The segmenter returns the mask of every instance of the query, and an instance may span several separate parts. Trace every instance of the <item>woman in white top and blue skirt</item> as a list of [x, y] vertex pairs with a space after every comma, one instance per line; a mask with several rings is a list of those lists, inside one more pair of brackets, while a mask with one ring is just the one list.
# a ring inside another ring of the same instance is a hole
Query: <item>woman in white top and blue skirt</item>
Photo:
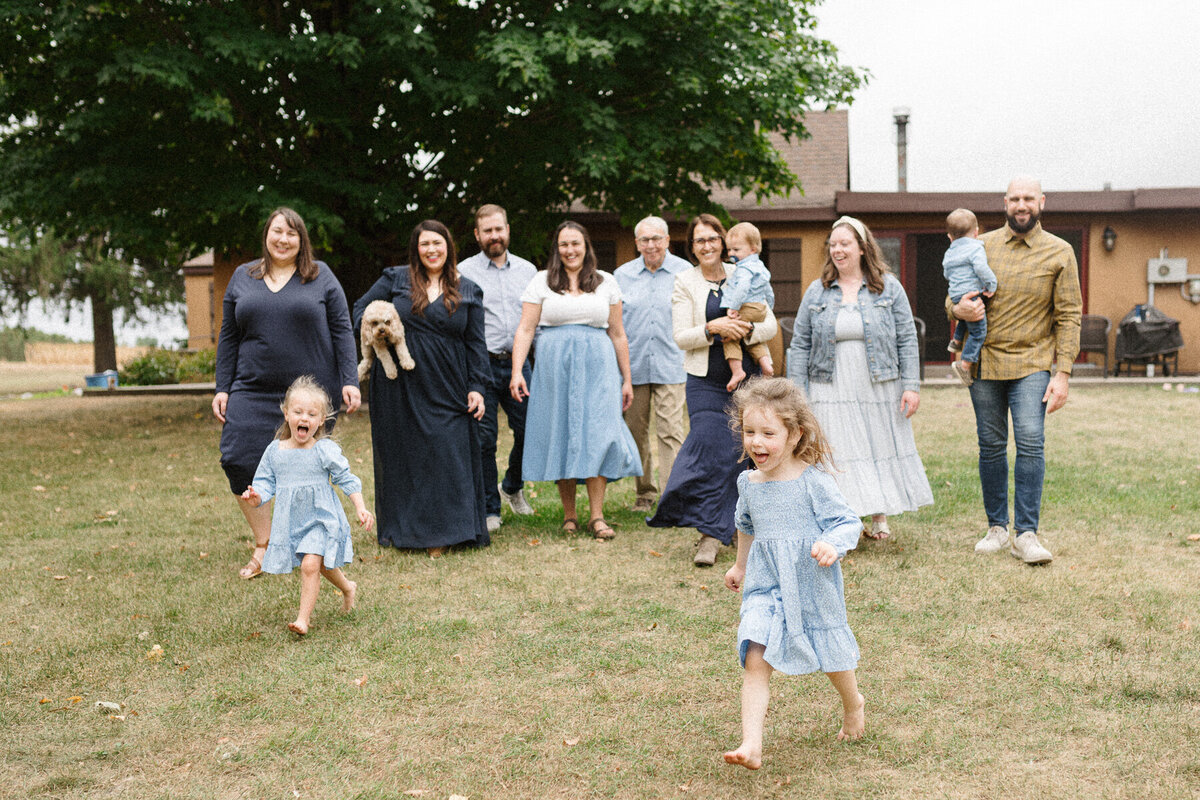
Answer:
[[[522, 296], [522, 317], [513, 343], [511, 394], [519, 401], [529, 398], [523, 461], [524, 481], [556, 481], [564, 512], [563, 531], [577, 532], [576, 483], [581, 479], [586, 485], [589, 502], [589, 532], [598, 540], [612, 539], [615, 533], [604, 518], [603, 507], [607, 481], [642, 474], [638, 450], [621, 414], [631, 404], [633, 395], [627, 339], [623, 326], [620, 288], [611, 274], [598, 270], [596, 257], [585, 227], [569, 220], [559, 225], [553, 236], [555, 246], [545, 269], [533, 278]], [[538, 347], [531, 387], [527, 386], [522, 371], [536, 332]]]

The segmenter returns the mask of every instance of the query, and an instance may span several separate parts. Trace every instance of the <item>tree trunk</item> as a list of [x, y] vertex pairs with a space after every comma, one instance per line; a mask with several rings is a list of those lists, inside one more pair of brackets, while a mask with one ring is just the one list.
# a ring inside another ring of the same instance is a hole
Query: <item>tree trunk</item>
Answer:
[[97, 373], [117, 368], [115, 337], [113, 326], [113, 309], [107, 298], [95, 292], [91, 297], [93, 337], [94, 347], [94, 369]]

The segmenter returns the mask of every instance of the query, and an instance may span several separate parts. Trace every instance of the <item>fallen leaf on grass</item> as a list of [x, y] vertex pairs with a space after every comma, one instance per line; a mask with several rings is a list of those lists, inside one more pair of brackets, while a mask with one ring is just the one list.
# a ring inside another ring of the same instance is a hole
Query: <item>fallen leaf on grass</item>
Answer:
[[456, 653], [451, 656], [452, 660], [459, 664], [463, 663], [463, 658], [461, 654]]
[[1188, 541], [1200, 541], [1200, 534], [1192, 534], [1187, 537]]
[[427, 794], [431, 791], [426, 789], [421, 789], [413, 788], [415, 789], [410, 789], [403, 792], [406, 796], [420, 797]]
[[700, 590], [705, 591], [709, 591], [709, 587], [705, 584], [701, 584], [699, 587]]
[[353, 680], [354, 686], [360, 687], [364, 685], [369, 678], [365, 675], [362, 676]]
[[224, 744], [229, 742], [230, 741], [230, 737], [220, 737], [217, 741], [218, 744]]
[[165, 654], [161, 646], [156, 644], [151, 649], [146, 652], [145, 656], [146, 660], [155, 661], [161, 660]]
[[657, 622], [653, 622], [647, 629], [648, 631], [653, 630], [657, 627]]
[[246, 639], [249, 640], [260, 638], [263, 634], [259, 631], [255, 631], [247, 635]]
[[59, 581], [66, 580], [68, 576], [64, 575], [54, 575], [53, 578], [54, 580]]
[[574, 737], [570, 738], [564, 738], [563, 743], [565, 746], [572, 747], [576, 745], [581, 741], [580, 737]]
[[68, 698], [69, 704], [75, 704], [81, 702], [84, 698], [81, 696], [73, 696]]
[[1179, 629], [1183, 631], [1187, 631], [1191, 630], [1192, 625], [1191, 624], [1190, 619], [1185, 617], [1179, 625]]
[[46, 490], [45, 486], [39, 485], [35, 485], [33, 488], [34, 491], [41, 492], [45, 492]]
[[540, 539], [527, 539], [527, 544], [532, 547], [540, 546]]
[[664, 555], [663, 554], [657, 551], [653, 550], [648, 550], [649, 554], [654, 557], [661, 557]]
[[469, 798], [465, 796], [455, 794], [451, 794], [448, 800], [469, 800]]
[[109, 719], [114, 719], [119, 721], [123, 721], [127, 718], [125, 715], [109, 714]]
[[44, 704], [52, 702], [51, 698], [47, 697], [43, 697], [38, 700], [39, 704]]

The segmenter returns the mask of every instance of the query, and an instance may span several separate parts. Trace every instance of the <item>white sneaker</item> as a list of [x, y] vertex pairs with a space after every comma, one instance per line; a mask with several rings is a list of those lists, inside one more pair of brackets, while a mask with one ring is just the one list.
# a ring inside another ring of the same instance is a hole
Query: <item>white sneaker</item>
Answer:
[[502, 522], [500, 515], [488, 515], [486, 518], [486, 528], [489, 533], [494, 533], [500, 529]]
[[952, 339], [947, 346], [947, 351], [951, 353], [959, 353], [963, 350], [963, 345], [962, 341]]
[[1009, 532], [1007, 528], [1002, 526], [991, 526], [984, 537], [977, 542], [974, 549], [976, 553], [987, 554], [998, 552], [1009, 544]]
[[519, 515], [530, 515], [534, 513], [533, 509], [527, 501], [523, 493], [523, 487], [511, 494], [507, 493], [503, 490], [502, 485], [498, 485], [498, 490], [501, 498], [508, 503], [513, 512]]
[[1048, 563], [1052, 561], [1052, 555], [1038, 540], [1036, 533], [1032, 531], [1025, 531], [1013, 537], [1010, 551], [1013, 556], [1031, 565], [1039, 565]]

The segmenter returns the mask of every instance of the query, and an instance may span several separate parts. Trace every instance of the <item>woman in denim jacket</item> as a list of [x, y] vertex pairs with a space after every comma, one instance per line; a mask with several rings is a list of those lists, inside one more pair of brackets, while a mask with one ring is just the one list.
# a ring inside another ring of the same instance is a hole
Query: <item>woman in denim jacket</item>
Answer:
[[804, 390], [831, 445], [840, 488], [857, 515], [873, 517], [868, 537], [883, 540], [891, 534], [886, 517], [933, 503], [932, 493], [915, 445], [910, 419], [919, 407], [919, 364], [916, 332], [908, 299], [899, 281], [888, 272], [878, 244], [867, 227], [858, 219], [843, 217], [833, 224], [821, 278], [809, 285], [796, 316], [793, 339], [787, 357], [787, 375]]

